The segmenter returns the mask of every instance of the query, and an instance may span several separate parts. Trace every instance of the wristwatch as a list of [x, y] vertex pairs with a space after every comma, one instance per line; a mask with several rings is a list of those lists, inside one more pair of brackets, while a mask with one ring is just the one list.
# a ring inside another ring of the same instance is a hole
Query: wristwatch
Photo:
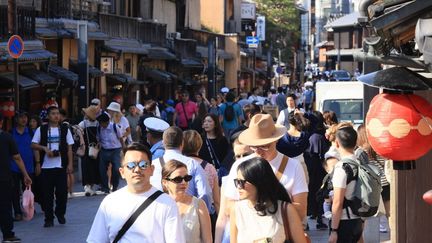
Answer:
[[336, 232], [337, 233], [338, 232], [338, 228], [331, 228], [331, 232]]

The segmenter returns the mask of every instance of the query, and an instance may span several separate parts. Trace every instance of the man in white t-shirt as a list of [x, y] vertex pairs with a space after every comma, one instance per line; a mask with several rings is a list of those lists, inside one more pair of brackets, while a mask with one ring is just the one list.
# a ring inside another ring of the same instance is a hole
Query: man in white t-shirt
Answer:
[[[113, 242], [120, 230], [128, 219], [145, 200], [158, 191], [150, 183], [150, 177], [153, 173], [154, 167], [151, 162], [151, 153], [147, 147], [138, 143], [133, 143], [124, 150], [124, 157], [121, 166], [119, 170], [121, 175], [127, 182], [127, 186], [105, 197], [98, 210], [87, 238], [87, 242], [92, 243], [104, 243]], [[162, 193], [137, 217], [135, 221], [120, 239], [118, 242], [138, 242], [147, 243], [160, 242], [183, 243], [185, 241], [182, 223], [176, 203], [167, 194]]]
[[357, 140], [357, 134], [352, 126], [346, 126], [338, 129], [336, 133], [336, 148], [340, 154], [341, 160], [335, 165], [332, 179], [333, 189], [332, 219], [331, 224], [331, 232], [328, 243], [357, 243], [362, 234], [362, 219], [353, 213], [349, 207], [344, 207], [344, 200], [348, 200], [352, 199], [356, 183], [354, 179], [349, 177], [344, 167], [350, 165], [344, 165], [342, 161], [343, 159], [348, 158], [356, 160], [354, 152]]
[[[284, 155], [276, 150], [276, 142], [286, 133], [287, 129], [280, 125], [275, 125], [271, 115], [265, 114], [255, 114], [250, 121], [249, 127], [240, 134], [239, 139], [240, 143], [247, 145], [251, 148], [254, 153], [238, 160], [232, 165], [230, 172], [223, 186], [223, 193], [221, 198], [221, 202], [227, 199], [232, 201], [239, 199], [238, 191], [233, 182], [237, 177], [237, 169], [240, 164], [249, 159], [257, 156], [267, 160], [281, 183], [286, 189], [291, 198], [293, 204], [299, 214], [300, 218], [306, 217], [307, 205], [308, 186], [306, 182], [305, 173], [299, 161], [287, 157], [284, 161]], [[223, 228], [228, 219], [224, 210], [226, 209], [221, 206], [217, 222], [215, 239], [217, 243], [222, 234]]]
[[[281, 110], [277, 119], [276, 124], [282, 125], [288, 128], [289, 128], [289, 122], [288, 117], [289, 113], [293, 112], [297, 109], [296, 104], [296, 102], [297, 98], [295, 94], [291, 94], [287, 96], [286, 101], [287, 108], [283, 110]], [[300, 110], [303, 114], [304, 113], [304, 109], [300, 108]]]
[[[40, 177], [41, 179], [42, 201], [42, 205], [44, 209], [45, 217], [45, 222], [44, 227], [53, 227], [54, 213], [60, 225], [67, 223], [65, 218], [67, 199], [67, 174], [73, 173], [73, 161], [72, 146], [74, 142], [71, 132], [66, 125], [60, 125], [60, 113], [57, 107], [52, 106], [47, 109], [48, 124], [43, 125], [36, 130], [32, 140], [32, 148], [40, 151], [40, 159], [36, 157], [36, 171], [41, 171]], [[56, 207], [54, 212], [53, 210], [54, 192], [55, 195]]]

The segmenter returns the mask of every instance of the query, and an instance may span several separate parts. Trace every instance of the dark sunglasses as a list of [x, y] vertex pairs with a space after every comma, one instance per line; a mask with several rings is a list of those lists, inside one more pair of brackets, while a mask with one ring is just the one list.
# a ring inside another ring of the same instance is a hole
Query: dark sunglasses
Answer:
[[179, 176], [178, 176], [174, 178], [166, 178], [167, 181], [169, 181], [173, 182], [177, 184], [179, 184], [183, 182], [183, 179], [186, 183], [187, 182], [191, 181], [193, 177], [191, 175], [187, 175], [183, 177]]
[[122, 165], [126, 167], [130, 170], [134, 170], [137, 166], [138, 167], [143, 170], [149, 167], [150, 166], [150, 162], [143, 160], [139, 162], [129, 162], [124, 165]]
[[244, 189], [245, 185], [247, 181], [246, 180], [238, 179], [234, 179], [234, 183], [235, 187], [240, 189]]

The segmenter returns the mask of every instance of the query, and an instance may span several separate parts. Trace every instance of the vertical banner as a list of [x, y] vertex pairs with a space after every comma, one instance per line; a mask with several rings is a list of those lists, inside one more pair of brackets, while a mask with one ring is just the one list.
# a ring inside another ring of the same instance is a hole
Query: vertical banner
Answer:
[[256, 26], [257, 24], [256, 31], [256, 35], [259, 39], [261, 41], [265, 41], [265, 16], [259, 16], [257, 17]]

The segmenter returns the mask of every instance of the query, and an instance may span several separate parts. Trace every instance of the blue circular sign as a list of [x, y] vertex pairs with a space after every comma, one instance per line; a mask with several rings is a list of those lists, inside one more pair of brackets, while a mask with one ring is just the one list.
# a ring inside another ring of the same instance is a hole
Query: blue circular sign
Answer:
[[8, 43], [8, 52], [11, 57], [15, 59], [18, 59], [23, 54], [24, 48], [24, 43], [22, 39], [19, 35], [14, 35], [10, 37]]

